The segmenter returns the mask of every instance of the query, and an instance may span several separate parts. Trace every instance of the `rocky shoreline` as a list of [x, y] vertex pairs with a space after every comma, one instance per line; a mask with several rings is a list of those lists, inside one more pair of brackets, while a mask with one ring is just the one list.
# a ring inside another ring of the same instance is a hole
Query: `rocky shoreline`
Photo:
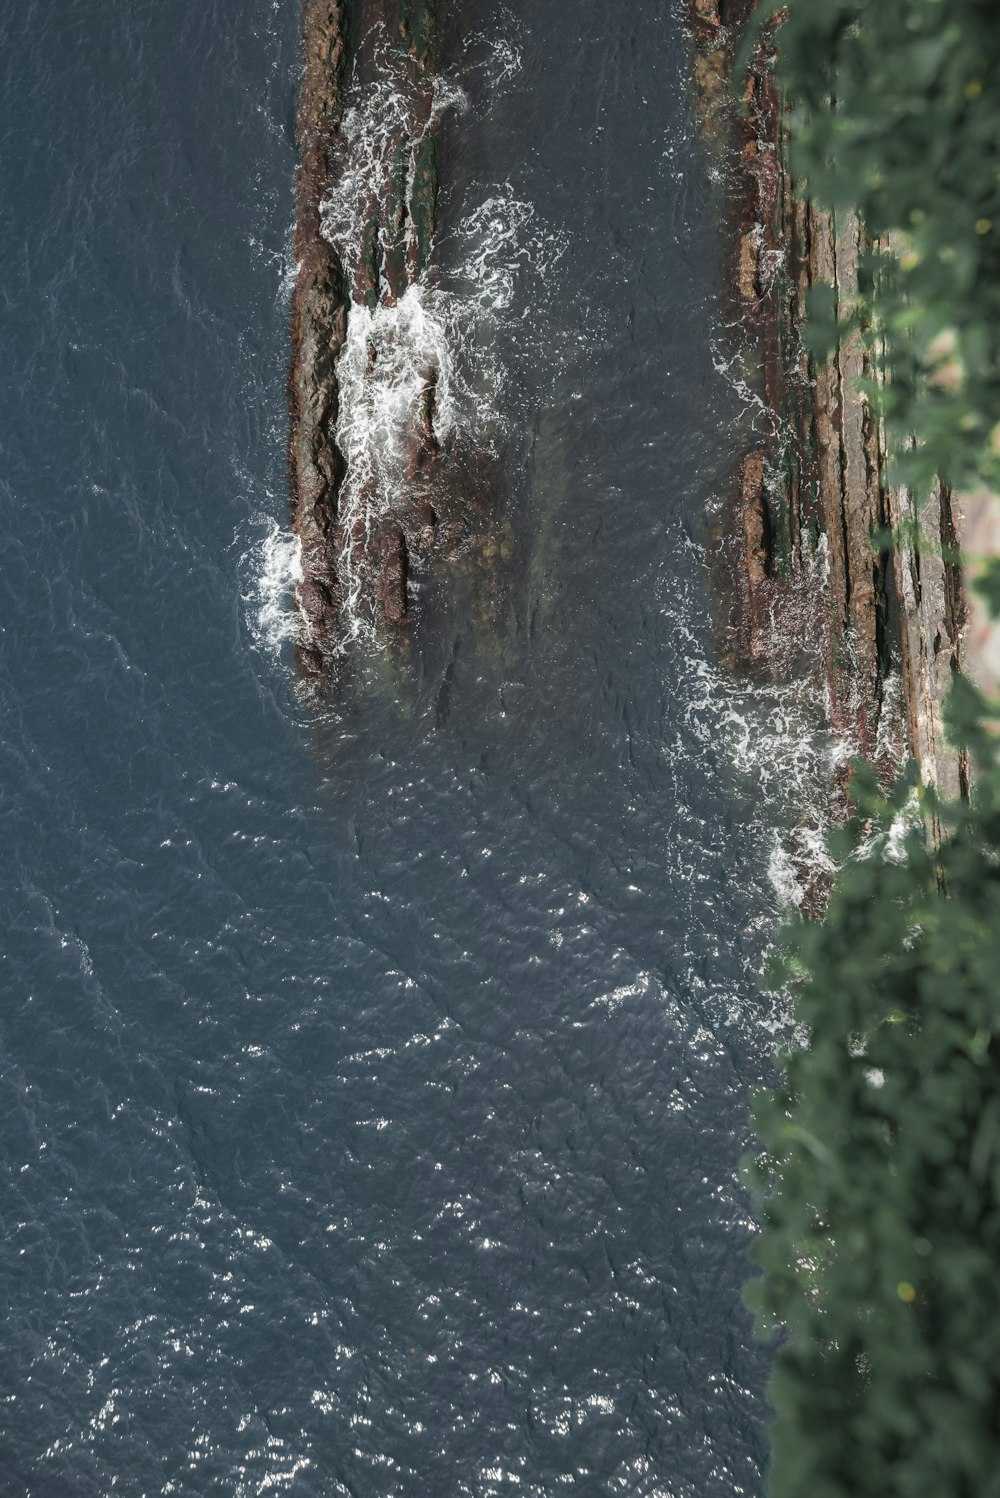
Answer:
[[[720, 621], [721, 653], [731, 668], [788, 680], [813, 672], [827, 699], [831, 727], [844, 750], [836, 794], [843, 796], [848, 754], [863, 754], [891, 776], [907, 750], [947, 796], [967, 792], [968, 764], [944, 742], [941, 699], [960, 660], [967, 601], [956, 553], [960, 520], [950, 493], [941, 489], [923, 518], [923, 542], [878, 554], [871, 545], [872, 533], [915, 521], [911, 496], [888, 483], [884, 432], [855, 386], [870, 371], [860, 342], [848, 339], [825, 362], [808, 355], [801, 337], [808, 288], [824, 281], [845, 301], [855, 295], [863, 230], [853, 215], [838, 219], [797, 197], [788, 162], [787, 124], [773, 74], [773, 35], [766, 31], [749, 65], [741, 112], [734, 101], [733, 60], [756, 0], [687, 0], [699, 105], [706, 138], [725, 165], [729, 206], [726, 295], [733, 340], [767, 414], [767, 429], [746, 453], [734, 481], [720, 549], [729, 612]], [[410, 576], [461, 544], [469, 495], [485, 488], [437, 431], [438, 371], [431, 359], [418, 372], [401, 431], [402, 464], [392, 483], [364, 474], [350, 504], [343, 503], [348, 457], [342, 437], [340, 376], [351, 328], [390, 312], [433, 274], [440, 131], [435, 94], [444, 0], [302, 0], [303, 71], [296, 125], [298, 150], [288, 452], [292, 526], [301, 543], [297, 664], [305, 680], [331, 681], [359, 620], [380, 641], [398, 636], [410, 622]], [[344, 129], [351, 86], [363, 97], [391, 90], [394, 111], [364, 167], [367, 196], [349, 234], [328, 222], [331, 194], [351, 167]], [[379, 340], [369, 335], [353, 399], [378, 375]]]
[[[348, 634], [364, 626], [382, 638], [401, 627], [408, 617], [408, 580], [413, 567], [453, 541], [446, 506], [438, 497], [442, 451], [435, 432], [436, 370], [432, 363], [420, 371], [396, 446], [404, 448], [405, 483], [380, 485], [378, 473], [361, 474], [351, 505], [343, 503], [349, 464], [342, 433], [339, 364], [348, 346], [352, 322], [369, 328], [381, 309], [395, 309], [429, 271], [435, 226], [440, 125], [434, 107], [437, 46], [444, 0], [304, 0], [302, 15], [303, 72], [295, 127], [300, 160], [296, 181], [295, 254], [297, 269], [292, 301], [288, 455], [292, 526], [301, 543], [301, 575], [296, 600], [301, 618], [296, 658], [305, 679], [327, 682], [335, 672]], [[361, 97], [387, 100], [378, 131], [361, 144], [377, 153], [374, 161], [352, 162], [343, 129], [350, 116], [350, 88]], [[331, 196], [354, 166], [365, 173], [357, 226], [330, 225]], [[364, 381], [377, 379], [380, 339], [369, 333], [356, 379], [364, 396]]]
[[688, 0], [698, 106], [707, 141], [724, 165], [729, 200], [727, 298], [734, 339], [768, 414], [769, 432], [744, 458], [734, 482], [721, 550], [729, 612], [720, 622], [723, 655], [732, 668], [783, 679], [811, 670], [825, 692], [831, 728], [844, 751], [836, 794], [842, 803], [849, 754], [862, 754], [891, 778], [906, 751], [917, 760], [924, 778], [949, 796], [968, 793], [968, 764], [943, 738], [942, 699], [961, 659], [967, 601], [957, 557], [959, 516], [951, 494], [941, 488], [922, 517], [921, 536], [913, 545], [879, 553], [872, 546], [873, 532], [917, 526], [911, 496], [888, 483], [885, 433], [855, 383], [871, 373], [860, 341], [848, 338], [824, 361], [809, 355], [801, 338], [807, 294], [813, 284], [833, 284], [842, 302], [855, 296], [863, 229], [855, 216], [826, 213], [798, 196], [788, 163], [788, 128], [773, 73], [773, 29], [764, 31], [741, 90], [744, 108], [735, 105], [733, 63], [756, 0]]

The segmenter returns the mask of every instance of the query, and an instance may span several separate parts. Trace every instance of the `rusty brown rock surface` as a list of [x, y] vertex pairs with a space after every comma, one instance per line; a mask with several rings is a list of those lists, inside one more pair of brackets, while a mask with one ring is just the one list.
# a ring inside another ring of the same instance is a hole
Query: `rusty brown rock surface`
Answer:
[[785, 679], [811, 670], [829, 705], [831, 726], [845, 750], [867, 756], [891, 779], [905, 751], [918, 760], [924, 778], [951, 795], [967, 789], [967, 766], [943, 738], [942, 698], [960, 661], [965, 605], [960, 569], [950, 560], [958, 545], [956, 510], [948, 493], [939, 493], [923, 518], [924, 540], [886, 555], [873, 549], [872, 533], [913, 519], [908, 496], [888, 484], [884, 434], [856, 385], [871, 373], [861, 341], [850, 337], [824, 362], [807, 355], [801, 336], [808, 290], [815, 283], [831, 283], [842, 303], [856, 296], [864, 230], [854, 215], [833, 216], [802, 200], [788, 166], [787, 124], [773, 74], [774, 30], [764, 30], [742, 87], [743, 111], [734, 106], [733, 62], [755, 0], [731, 0], [718, 6], [689, 0], [696, 103], [709, 144], [733, 163], [728, 284], [737, 339], [753, 358], [773, 431], [770, 442], [747, 454], [733, 489], [732, 512], [726, 527], [730, 608], [722, 645], [729, 664]]
[[[302, 72], [296, 123], [299, 164], [296, 180], [295, 254], [297, 269], [292, 299], [288, 453], [292, 526], [301, 543], [301, 576], [296, 599], [301, 621], [296, 658], [303, 677], [322, 682], [332, 677], [347, 634], [363, 619], [374, 635], [398, 630], [408, 616], [407, 580], [414, 558], [424, 558], [449, 527], [439, 526], [435, 487], [440, 451], [434, 429], [436, 371], [427, 369], [404, 436], [406, 468], [389, 501], [362, 477], [352, 505], [344, 504], [349, 461], [338, 440], [343, 380], [338, 368], [348, 342], [351, 319], [392, 307], [428, 272], [436, 216], [438, 125], [434, 111], [435, 51], [442, 0], [304, 0], [302, 12]], [[371, 184], [370, 199], [354, 209], [362, 228], [339, 240], [328, 224], [331, 197], [350, 173], [352, 144], [344, 132], [346, 104], [387, 96], [391, 90], [395, 113], [377, 137], [379, 158], [364, 179]], [[368, 340], [369, 376], [375, 371], [380, 349]]]
[[303, 67], [296, 121], [296, 136], [300, 159], [296, 180], [295, 254], [297, 269], [292, 302], [292, 356], [288, 389], [290, 413], [289, 468], [293, 527], [301, 540], [303, 580], [297, 601], [306, 622], [306, 634], [299, 646], [299, 664], [307, 671], [317, 671], [334, 647], [338, 609], [335, 528], [342, 463], [333, 438], [337, 415], [335, 366], [346, 336], [347, 301], [341, 264], [321, 230], [322, 202], [330, 186], [333, 144], [339, 122], [347, 60], [347, 0], [305, 0], [302, 19]]

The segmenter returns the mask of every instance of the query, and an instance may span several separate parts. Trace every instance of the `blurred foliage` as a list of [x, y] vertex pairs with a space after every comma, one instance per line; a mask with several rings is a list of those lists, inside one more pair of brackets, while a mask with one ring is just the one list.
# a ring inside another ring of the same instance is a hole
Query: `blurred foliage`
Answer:
[[1000, 739], [991, 709], [973, 686], [959, 677], [949, 703], [951, 732], [979, 758], [975, 802], [934, 807], [947, 832], [937, 850], [927, 844], [921, 803], [933, 799], [911, 772], [887, 799], [864, 764], [854, 770], [855, 815], [838, 837], [842, 868], [824, 922], [801, 922], [788, 935], [780, 978], [796, 990], [796, 1013], [809, 1040], [781, 1057], [782, 1085], [756, 1099], [754, 1122], [765, 1152], [748, 1167], [763, 1230], [751, 1254], [763, 1272], [746, 1292], [763, 1329], [785, 1327], [773, 1375], [772, 1498], [981, 1498], [1000, 1493]]
[[[947, 703], [949, 731], [977, 765], [972, 801], [941, 805], [912, 768], [887, 797], [866, 765], [855, 766], [853, 819], [833, 839], [840, 870], [825, 919], [790, 928], [777, 981], [793, 990], [801, 1041], [780, 1058], [781, 1084], [755, 1101], [755, 1125], [764, 1150], [748, 1168], [762, 1228], [752, 1254], [762, 1272], [747, 1289], [763, 1332], [780, 1331], [772, 1389], [772, 1498], [1000, 1498], [1000, 724], [997, 707], [957, 676]], [[792, 168], [812, 197], [838, 215], [858, 211], [872, 247], [863, 261], [861, 297], [846, 307], [829, 286], [814, 291], [809, 337], [817, 349], [829, 348], [848, 330], [860, 331], [877, 374], [867, 392], [885, 416], [898, 477], [926, 495], [939, 475], [955, 488], [1000, 487], [1000, 17], [992, 0], [761, 0], [747, 53], [762, 23], [776, 17], [777, 69], [791, 117]], [[976, 584], [994, 615], [1000, 615], [1000, 558], [982, 559]], [[927, 839], [932, 817], [943, 831], [939, 844]]]
[[973, 585], [984, 601], [988, 611], [994, 618], [1000, 618], [1000, 557], [989, 557], [982, 560], [979, 572], [973, 581]]
[[886, 385], [869, 391], [887, 419], [898, 477], [926, 495], [938, 474], [954, 487], [1000, 486], [1000, 19], [993, 0], [777, 0], [763, 0], [756, 10], [754, 31], [779, 12], [777, 72], [789, 109], [793, 170], [813, 199], [838, 213], [858, 210], [872, 246], [862, 266], [862, 294], [856, 306], [838, 306], [831, 287], [816, 288], [810, 338], [822, 350], [848, 327], [859, 327]]

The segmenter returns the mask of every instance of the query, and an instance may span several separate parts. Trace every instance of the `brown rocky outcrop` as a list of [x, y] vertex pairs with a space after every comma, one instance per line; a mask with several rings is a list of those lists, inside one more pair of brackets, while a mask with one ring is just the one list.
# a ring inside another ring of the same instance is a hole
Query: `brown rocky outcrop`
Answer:
[[957, 517], [950, 495], [941, 490], [922, 518], [922, 540], [881, 553], [872, 543], [875, 533], [913, 520], [910, 497], [888, 483], [884, 432], [857, 387], [871, 372], [861, 340], [847, 337], [826, 361], [808, 355], [801, 336], [809, 287], [823, 282], [834, 287], [841, 305], [856, 297], [864, 230], [855, 216], [827, 214], [797, 194], [788, 163], [787, 125], [773, 74], [774, 26], [764, 31], [742, 88], [744, 110], [735, 107], [733, 60], [755, 0], [689, 0], [698, 108], [710, 143], [733, 164], [730, 224], [730, 309], [738, 340], [758, 370], [759, 387], [773, 423], [770, 441], [746, 455], [734, 491], [725, 544], [729, 594], [736, 603], [723, 627], [725, 657], [732, 665], [784, 678], [812, 670], [829, 703], [831, 725], [848, 751], [865, 755], [892, 777], [905, 749], [918, 760], [925, 779], [952, 795], [966, 787], [966, 765], [943, 739], [941, 697], [960, 661], [964, 606], [961, 574], [956, 564]]
[[[405, 448], [405, 471], [387, 499], [375, 476], [352, 477], [338, 443], [342, 379], [337, 368], [348, 342], [350, 319], [394, 306], [428, 272], [436, 219], [438, 127], [434, 109], [435, 51], [443, 0], [304, 0], [302, 15], [303, 70], [295, 129], [300, 160], [296, 181], [295, 251], [297, 270], [292, 303], [292, 352], [288, 388], [290, 414], [289, 465], [292, 525], [301, 542], [302, 579], [296, 595], [302, 625], [295, 655], [305, 678], [327, 680], [341, 650], [348, 609], [378, 633], [400, 628], [408, 616], [408, 579], [413, 562], [426, 556], [449, 529], [436, 524], [448, 501], [436, 495], [442, 452], [435, 430], [436, 370], [425, 370], [402, 443]], [[354, 103], [391, 92], [395, 110], [376, 138], [378, 158], [365, 173], [372, 191], [342, 243], [325, 222], [331, 197], [352, 167], [344, 127], [348, 86]], [[379, 349], [373, 337], [368, 342], [368, 377], [377, 378]], [[344, 505], [345, 478], [359, 486], [351, 505]]]
[[318, 672], [334, 645], [338, 608], [335, 529], [338, 491], [343, 466], [333, 438], [337, 416], [336, 362], [346, 337], [347, 301], [340, 261], [321, 231], [321, 205], [330, 185], [333, 144], [340, 116], [347, 57], [347, 0], [305, 0], [303, 11], [303, 71], [295, 126], [300, 159], [296, 182], [295, 256], [298, 267], [292, 302], [292, 358], [288, 389], [290, 411], [289, 464], [293, 526], [301, 541], [303, 580], [297, 601], [308, 626], [299, 647], [299, 664], [308, 673]]

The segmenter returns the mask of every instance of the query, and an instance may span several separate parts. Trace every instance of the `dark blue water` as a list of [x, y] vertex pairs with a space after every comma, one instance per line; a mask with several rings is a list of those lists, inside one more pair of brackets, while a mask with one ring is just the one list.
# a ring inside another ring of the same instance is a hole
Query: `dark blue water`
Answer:
[[[700, 538], [736, 443], [737, 396], [718, 369], [718, 202], [691, 125], [683, 36], [669, 0], [470, 4], [453, 38], [473, 107], [448, 125], [449, 215], [506, 183], [565, 244], [539, 313], [529, 281], [492, 353], [511, 371], [502, 481], [518, 534], [505, 599], [473, 620], [456, 605], [414, 655], [319, 717], [297, 698], [285, 657], [262, 642], [262, 539], [285, 520], [283, 398], [298, 0], [19, 0], [0, 16], [0, 269], [4, 322], [0, 616], [2, 943], [0, 1488], [5, 1498], [282, 1493], [367, 1498], [577, 1493], [699, 1498], [761, 1492], [764, 1360], [739, 1302], [749, 1218], [737, 1177], [749, 1088], [768, 1071], [769, 1013], [753, 979], [774, 916], [767, 866], [781, 812], [773, 729], [713, 670]], [[487, 100], [481, 29], [518, 38], [524, 66]], [[540, 319], [552, 360], [519, 359], [515, 331]]]

